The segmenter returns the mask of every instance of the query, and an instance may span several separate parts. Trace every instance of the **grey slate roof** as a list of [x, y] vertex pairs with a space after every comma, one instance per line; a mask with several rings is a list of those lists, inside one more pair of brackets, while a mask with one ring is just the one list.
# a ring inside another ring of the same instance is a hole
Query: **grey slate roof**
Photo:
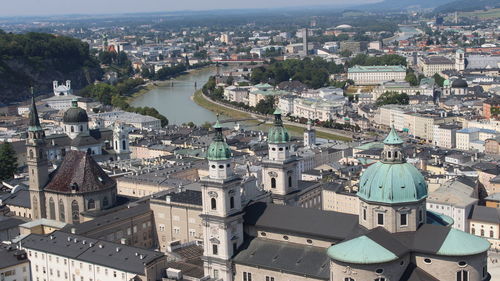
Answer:
[[10, 195], [8, 198], [3, 200], [4, 205], [9, 205], [27, 208], [31, 208], [31, 204], [28, 190], [26, 190], [22, 189]]
[[470, 219], [478, 221], [491, 223], [500, 224], [500, 210], [496, 208], [489, 207], [476, 205], [472, 210]]
[[165, 255], [162, 253], [120, 244], [94, 239], [82, 236], [65, 233], [60, 231], [57, 231], [52, 234], [47, 236], [36, 234], [31, 234], [22, 240], [23, 247], [27, 249], [32, 249], [83, 261], [123, 271], [143, 275], [145, 274], [144, 270], [146, 265]]
[[[126, 208], [120, 210], [109, 214], [97, 217], [93, 220], [78, 224], [74, 225], [69, 225], [62, 229], [62, 231], [67, 232], [71, 232], [71, 228], [74, 228], [77, 234], [83, 235], [89, 232], [96, 230], [100, 228], [104, 228], [109, 225], [117, 222], [121, 223], [136, 216], [138, 216], [151, 211], [148, 204], [138, 204], [137, 206], [133, 206]], [[117, 231], [112, 229], [111, 229], [112, 232]]]
[[324, 248], [285, 242], [268, 240], [259, 238], [255, 238], [251, 240], [246, 238], [246, 243], [241, 246], [241, 250], [233, 259], [236, 264], [256, 266], [273, 270], [286, 272], [292, 274], [325, 280], [329, 280], [329, 264], [330, 260]]
[[245, 210], [244, 220], [246, 225], [254, 225], [260, 228], [284, 231], [290, 234], [295, 233], [300, 235], [304, 235], [312, 237], [319, 237], [329, 239], [336, 241], [344, 239], [351, 233], [357, 229], [358, 223], [358, 216], [349, 214], [305, 208], [268, 204], [261, 202], [257, 202], [248, 206]]
[[28, 262], [27, 258], [26, 253], [25, 251], [16, 249], [13, 245], [1, 244], [0, 245], [0, 269], [3, 269], [12, 266]]

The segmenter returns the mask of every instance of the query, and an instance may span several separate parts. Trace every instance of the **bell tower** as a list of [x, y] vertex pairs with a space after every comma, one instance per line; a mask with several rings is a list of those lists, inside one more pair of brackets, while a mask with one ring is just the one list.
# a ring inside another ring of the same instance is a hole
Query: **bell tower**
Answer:
[[455, 54], [455, 69], [460, 72], [463, 72], [465, 69], [465, 53], [462, 49], [458, 49]]
[[122, 123], [117, 121], [114, 125], [113, 132], [113, 148], [115, 152], [117, 155], [118, 159], [127, 159], [130, 157], [129, 140], [129, 135], [127, 127]]
[[303, 142], [305, 147], [309, 147], [310, 148], [315, 146], [316, 142], [316, 134], [315, 129], [312, 128], [312, 121], [309, 119], [307, 123], [307, 128], [304, 132], [304, 137]]
[[231, 259], [236, 253], [238, 248], [243, 242], [243, 215], [241, 201], [240, 177], [233, 172], [231, 151], [223, 136], [221, 124], [217, 121], [214, 127], [215, 133], [213, 140], [208, 149], [207, 156], [209, 167], [209, 176], [204, 178], [200, 181], [201, 185], [203, 207], [201, 217], [202, 218], [204, 241], [204, 253], [203, 257], [204, 265], [204, 274], [216, 280], [231, 281], [234, 279]]
[[32, 215], [33, 219], [45, 218], [45, 202], [43, 194], [43, 189], [48, 181], [48, 163], [45, 148], [45, 134], [40, 124], [32, 88], [32, 95], [29, 116], [29, 120], [28, 137], [26, 142], [27, 152], [27, 162], [29, 177], [29, 185]]
[[299, 160], [295, 155], [291, 155], [290, 137], [288, 131], [284, 128], [282, 119], [281, 118], [281, 113], [278, 108], [274, 113], [275, 118], [274, 125], [269, 131], [268, 136], [268, 157], [262, 161], [263, 173], [263, 189], [272, 193], [273, 203], [280, 204], [288, 204], [289, 198], [289, 194], [298, 189], [298, 179], [299, 177], [297, 168]]

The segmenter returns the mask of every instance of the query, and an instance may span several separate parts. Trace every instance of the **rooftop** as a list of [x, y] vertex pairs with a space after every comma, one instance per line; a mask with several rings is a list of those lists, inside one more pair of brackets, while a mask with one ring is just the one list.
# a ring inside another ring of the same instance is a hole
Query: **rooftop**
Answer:
[[406, 67], [405, 67], [401, 65], [397, 65], [389, 66], [390, 65], [384, 66], [365, 66], [355, 65], [357, 66], [350, 67], [348, 70], [349, 73], [354, 73], [375, 72], [406, 72]]
[[146, 265], [164, 256], [163, 253], [105, 241], [90, 238], [82, 236], [65, 233], [60, 231], [57, 231], [50, 235], [31, 234], [22, 240], [23, 248], [41, 251], [52, 254], [78, 260], [112, 268], [119, 270], [136, 274], [145, 275], [144, 269]]

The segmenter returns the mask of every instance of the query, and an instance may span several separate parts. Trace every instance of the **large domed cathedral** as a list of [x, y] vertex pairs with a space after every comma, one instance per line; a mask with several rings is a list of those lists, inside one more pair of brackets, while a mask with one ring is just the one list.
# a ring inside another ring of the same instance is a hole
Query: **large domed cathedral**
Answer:
[[[302, 281], [320, 280], [343, 281], [484, 281], [492, 279], [487, 270], [487, 252], [490, 246], [489, 242], [481, 238], [452, 228], [453, 219], [426, 210], [427, 184], [422, 174], [413, 166], [405, 161], [403, 150], [403, 141], [393, 128], [385, 139], [381, 161], [368, 167], [361, 177], [357, 194], [360, 203], [358, 215], [276, 203], [279, 194], [272, 194], [270, 199], [251, 203], [244, 207], [236, 204], [240, 189], [235, 187], [235, 178], [229, 173], [231, 157], [220, 132], [209, 152], [210, 176], [202, 181], [204, 224], [204, 264], [205, 274], [218, 280], [231, 281], [247, 281], [256, 280], [279, 281], [287, 280]], [[270, 157], [263, 162], [264, 178], [268, 174], [287, 175], [287, 171], [294, 171], [286, 154], [288, 137], [283, 128], [279, 112], [277, 112], [275, 125], [269, 137]], [[274, 193], [278, 186], [270, 185], [269, 192]], [[244, 235], [240, 232], [243, 223]]]
[[[46, 218], [63, 222], [76, 224], [82, 221], [82, 213], [90, 211], [97, 211], [109, 208], [116, 204], [116, 182], [106, 174], [89, 153], [76, 150], [71, 150], [67, 152], [58, 168], [49, 175], [48, 168], [47, 146], [45, 133], [39, 121], [34, 99], [33, 97], [29, 119], [27, 146], [27, 161], [29, 177], [29, 185], [30, 201], [33, 219]], [[83, 121], [84, 115], [80, 113], [71, 116], [73, 121]]]
[[368, 167], [360, 179], [358, 195], [360, 201], [358, 218], [360, 235], [355, 235], [329, 248], [327, 252], [331, 260], [330, 269], [332, 281], [374, 280], [378, 281], [401, 280], [479, 281], [490, 279], [487, 269], [487, 251], [490, 246], [489, 242], [481, 238], [452, 228], [444, 222], [452, 219], [426, 211], [427, 185], [423, 176], [414, 166], [406, 162], [402, 150], [403, 141], [392, 128], [389, 134], [384, 141], [384, 149], [382, 153], [382, 160]]

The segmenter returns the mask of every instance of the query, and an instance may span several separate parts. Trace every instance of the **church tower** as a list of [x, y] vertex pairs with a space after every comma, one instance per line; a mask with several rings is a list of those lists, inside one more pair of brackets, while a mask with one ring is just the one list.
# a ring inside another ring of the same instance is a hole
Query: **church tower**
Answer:
[[209, 176], [204, 178], [200, 181], [201, 185], [203, 208], [201, 216], [203, 225], [204, 245], [204, 253], [203, 258], [205, 275], [217, 280], [230, 281], [234, 279], [231, 259], [234, 255], [239, 247], [243, 242], [243, 215], [241, 203], [240, 177], [233, 172], [231, 151], [223, 136], [221, 124], [217, 121], [214, 127], [215, 131], [215, 136], [207, 151], [207, 156], [209, 167]]
[[269, 131], [268, 136], [268, 158], [262, 161], [263, 173], [262, 171], [264, 190], [272, 193], [273, 202], [277, 204], [288, 204], [288, 195], [298, 189], [298, 178], [299, 178], [297, 166], [299, 161], [295, 155], [291, 155], [290, 137], [288, 131], [284, 128], [280, 110], [276, 109], [274, 113], [275, 118], [274, 125]]
[[303, 143], [304, 141], [304, 146], [307, 147], [311, 148], [315, 146], [316, 142], [316, 134], [315, 129], [312, 128], [312, 121], [309, 119], [307, 123], [307, 128], [304, 132], [304, 136]]
[[129, 135], [128, 130], [123, 123], [119, 122], [114, 123], [113, 134], [113, 148], [115, 152], [117, 155], [118, 159], [129, 159], [130, 152], [129, 145]]
[[390, 132], [383, 142], [384, 144], [384, 149], [381, 156], [382, 160], [368, 167], [361, 177], [359, 183], [359, 190], [357, 194], [360, 200], [359, 211], [359, 224], [369, 229], [381, 227], [392, 233], [401, 232], [416, 231], [420, 225], [426, 222], [426, 210], [427, 184], [422, 174], [412, 165], [406, 162], [403, 150], [403, 141], [392, 127]]
[[48, 181], [48, 163], [45, 148], [45, 134], [40, 124], [39, 120], [33, 92], [32, 93], [32, 97], [29, 115], [29, 121], [28, 136], [26, 144], [27, 148], [27, 163], [29, 175], [29, 185], [32, 215], [33, 219], [45, 218], [45, 202], [43, 194], [43, 189]]
[[462, 72], [465, 70], [465, 54], [463, 50], [462, 49], [458, 49], [455, 54], [455, 68], [457, 71]]

